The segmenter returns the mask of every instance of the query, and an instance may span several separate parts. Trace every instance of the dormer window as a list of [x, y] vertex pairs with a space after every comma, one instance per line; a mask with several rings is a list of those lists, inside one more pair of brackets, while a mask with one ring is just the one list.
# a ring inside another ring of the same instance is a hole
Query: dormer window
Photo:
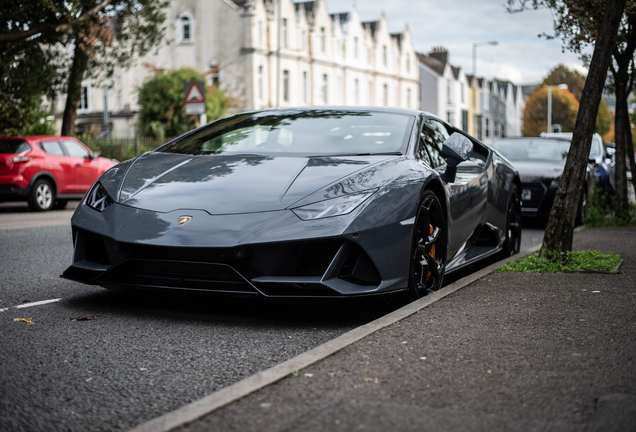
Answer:
[[182, 26], [182, 36], [183, 34], [182, 41], [185, 42], [189, 42], [191, 39], [191, 26], [190, 19], [187, 17], [183, 17], [181, 18]]
[[194, 20], [190, 14], [186, 12], [180, 15], [177, 21], [177, 25], [178, 35], [177, 39], [179, 43], [190, 43], [194, 42]]

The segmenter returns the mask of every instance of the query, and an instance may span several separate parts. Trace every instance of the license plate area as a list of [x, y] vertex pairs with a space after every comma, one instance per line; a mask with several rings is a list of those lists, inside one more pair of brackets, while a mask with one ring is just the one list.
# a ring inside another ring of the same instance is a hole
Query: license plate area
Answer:
[[523, 190], [522, 189], [521, 197], [522, 201], [530, 201], [532, 196], [532, 191], [527, 189]]

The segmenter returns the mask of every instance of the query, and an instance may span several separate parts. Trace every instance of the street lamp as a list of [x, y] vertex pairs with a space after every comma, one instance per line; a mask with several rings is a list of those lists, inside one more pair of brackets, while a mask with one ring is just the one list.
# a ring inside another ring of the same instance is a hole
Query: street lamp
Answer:
[[552, 131], [552, 88], [567, 89], [569, 85], [565, 84], [560, 84], [557, 86], [548, 86], [548, 95], [547, 118], [547, 133], [551, 133]]
[[494, 40], [492, 41], [473, 43], [473, 77], [474, 88], [473, 93], [473, 135], [476, 135], [476, 125], [478, 116], [477, 115], [477, 110], [476, 101], [477, 97], [475, 87], [476, 89], [476, 82], [477, 78], [476, 73], [476, 48], [479, 46], [483, 46], [490, 45], [494, 46], [498, 45], [498, 41]]
[[476, 77], [476, 48], [479, 46], [483, 46], [490, 45], [494, 46], [498, 45], [498, 41], [494, 40], [493, 41], [483, 42], [473, 43], [473, 76]]

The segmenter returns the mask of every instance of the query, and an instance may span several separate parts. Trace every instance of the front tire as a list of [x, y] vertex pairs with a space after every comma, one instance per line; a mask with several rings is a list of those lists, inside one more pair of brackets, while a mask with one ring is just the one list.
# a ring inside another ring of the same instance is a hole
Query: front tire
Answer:
[[28, 206], [31, 211], [47, 211], [52, 209], [55, 201], [55, 194], [49, 181], [42, 179], [36, 181], [28, 197]]
[[503, 250], [503, 254], [506, 256], [514, 255], [520, 252], [522, 231], [522, 221], [521, 202], [519, 190], [517, 186], [513, 184], [510, 190], [509, 200], [506, 218], [506, 236]]
[[409, 282], [408, 299], [414, 300], [441, 288], [445, 270], [447, 250], [447, 230], [446, 219], [440, 201], [432, 191], [425, 191], [416, 215], [413, 232], [413, 238], [409, 276]]

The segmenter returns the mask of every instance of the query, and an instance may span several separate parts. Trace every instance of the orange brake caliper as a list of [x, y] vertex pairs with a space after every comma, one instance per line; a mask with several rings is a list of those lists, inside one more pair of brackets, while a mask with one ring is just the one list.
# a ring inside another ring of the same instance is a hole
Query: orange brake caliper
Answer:
[[[435, 258], [435, 244], [432, 244], [431, 247], [430, 252], [430, 256], [433, 258]], [[433, 226], [429, 224], [430, 229], [429, 234], [429, 235], [433, 234], [434, 230]], [[432, 273], [429, 269], [427, 275], [427, 280], [430, 279]]]

